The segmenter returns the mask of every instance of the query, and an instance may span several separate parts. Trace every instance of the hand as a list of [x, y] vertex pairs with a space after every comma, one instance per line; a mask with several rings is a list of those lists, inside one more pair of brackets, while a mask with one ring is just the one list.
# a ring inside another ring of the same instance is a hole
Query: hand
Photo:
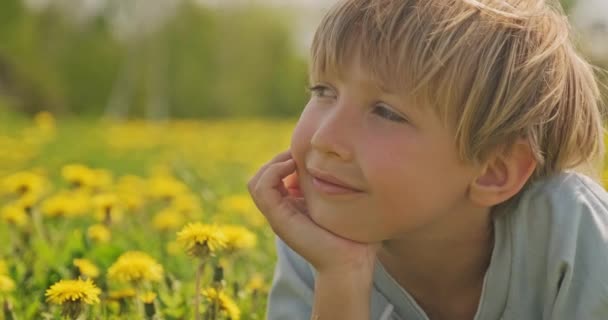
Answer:
[[289, 151], [285, 151], [274, 158], [262, 167], [248, 183], [248, 189], [257, 207], [264, 215], [275, 233], [288, 245], [314, 266], [318, 273], [322, 273], [365, 276], [371, 281], [378, 244], [369, 244], [356, 242], [336, 235], [316, 224], [309, 216], [307, 206], [299, 187], [296, 164]]

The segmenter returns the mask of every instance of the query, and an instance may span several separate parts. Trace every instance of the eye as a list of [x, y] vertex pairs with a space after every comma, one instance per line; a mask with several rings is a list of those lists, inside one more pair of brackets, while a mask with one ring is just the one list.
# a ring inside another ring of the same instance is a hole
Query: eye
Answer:
[[335, 98], [336, 96], [332, 89], [326, 86], [322, 85], [317, 85], [309, 87], [309, 90], [312, 96], [320, 98]]
[[385, 119], [396, 122], [403, 123], [408, 121], [405, 118], [389, 109], [389, 108], [380, 104], [381, 105], [376, 105], [374, 108], [373, 113]]

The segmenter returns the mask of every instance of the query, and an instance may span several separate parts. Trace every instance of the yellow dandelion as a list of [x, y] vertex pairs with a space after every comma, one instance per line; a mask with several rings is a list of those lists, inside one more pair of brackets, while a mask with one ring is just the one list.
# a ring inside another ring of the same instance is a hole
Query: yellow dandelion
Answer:
[[120, 201], [129, 212], [136, 212], [140, 210], [144, 205], [144, 199], [141, 195], [134, 192], [121, 192], [119, 195], [119, 199]]
[[181, 182], [170, 176], [158, 176], [150, 179], [149, 184], [149, 193], [152, 198], [157, 199], [174, 199], [179, 195], [184, 193], [188, 191], [187, 186]]
[[94, 278], [98, 277], [100, 273], [99, 268], [89, 260], [85, 259], [74, 259], [73, 261], [73, 265], [77, 267], [79, 269], [79, 273], [84, 276], [88, 278]]
[[7, 293], [13, 291], [15, 288], [15, 284], [14, 282], [8, 275], [0, 274], [0, 293]]
[[244, 227], [235, 225], [228, 225], [220, 227], [226, 238], [226, 248], [231, 251], [238, 250], [249, 249], [253, 248], [256, 244], [257, 240], [256, 235]]
[[149, 291], [144, 293], [138, 298], [143, 302], [144, 306], [144, 312], [147, 318], [151, 319], [155, 318], [156, 312], [156, 308], [154, 302], [156, 298], [156, 294], [153, 292]]
[[77, 187], [89, 187], [95, 184], [96, 175], [94, 171], [90, 168], [84, 165], [78, 164], [70, 164], [63, 167], [61, 171], [62, 177], [68, 182]]
[[255, 205], [249, 196], [244, 194], [239, 194], [237, 195], [232, 195], [224, 198], [219, 201], [218, 205], [220, 210], [224, 212], [228, 212], [233, 211], [237, 212], [242, 213], [255, 210]]
[[121, 205], [119, 201], [119, 197], [115, 194], [111, 193], [105, 193], [94, 196], [92, 200], [94, 205], [95, 211], [95, 217], [98, 221], [102, 221], [108, 224], [112, 222], [116, 222], [122, 220], [122, 210]]
[[186, 250], [190, 256], [204, 257], [217, 251], [220, 249], [225, 247], [226, 243], [225, 235], [222, 232], [216, 225], [207, 225], [200, 223], [190, 223], [177, 233], [177, 240]]
[[29, 220], [29, 217], [24, 208], [20, 206], [14, 204], [10, 204], [3, 207], [0, 211], [0, 216], [2, 220], [9, 224], [19, 227], [23, 227], [27, 225]]
[[59, 216], [71, 217], [83, 215], [87, 212], [90, 206], [90, 197], [87, 192], [79, 191], [61, 191], [44, 200], [41, 205], [41, 210], [44, 215], [50, 217], [61, 217]]
[[156, 298], [157, 294], [151, 291], [149, 291], [144, 293], [140, 296], [140, 300], [145, 303], [148, 304], [153, 303]]
[[14, 173], [3, 179], [1, 186], [3, 193], [20, 196], [27, 195], [29, 194], [38, 197], [42, 195], [48, 183], [45, 177], [37, 173], [26, 171]]
[[95, 304], [100, 302], [99, 297], [101, 290], [89, 279], [84, 280], [79, 279], [77, 280], [61, 280], [53, 285], [48, 289], [47, 289], [45, 294], [47, 302], [50, 302], [56, 304], [63, 304], [66, 302], [83, 302], [87, 304]]
[[116, 187], [119, 193], [138, 193], [142, 191], [145, 186], [145, 180], [138, 176], [132, 175], [126, 175], [119, 178], [117, 182]]
[[201, 207], [200, 203], [199, 198], [194, 195], [190, 193], [186, 193], [184, 194], [180, 194], [176, 196], [172, 203], [171, 207], [178, 212], [189, 216], [194, 213], [201, 211]]
[[111, 300], [119, 300], [128, 299], [132, 298], [136, 296], [136, 291], [132, 288], [127, 288], [118, 290], [110, 291], [107, 297]]
[[95, 242], [106, 243], [110, 240], [111, 235], [110, 231], [105, 225], [101, 224], [97, 224], [90, 226], [87, 230], [87, 234], [89, 238], [90, 239]]
[[260, 274], [256, 273], [250, 278], [245, 287], [245, 290], [249, 292], [266, 292], [268, 287], [266, 282], [264, 280], [263, 276]]
[[79, 279], [77, 280], [60, 280], [45, 291], [46, 301], [55, 304], [59, 304], [63, 306], [62, 314], [72, 319], [77, 319], [86, 304], [96, 304], [100, 302], [99, 296], [102, 291], [89, 279], [84, 280]]
[[262, 214], [260, 214], [252, 200], [250, 196], [243, 194], [239, 194], [226, 197], [220, 200], [218, 204], [218, 210], [223, 213], [233, 214], [237, 214], [244, 217], [250, 224], [256, 227], [260, 227], [266, 225], [267, 222]]
[[117, 260], [108, 270], [108, 278], [123, 282], [138, 282], [149, 281], [160, 282], [163, 276], [163, 267], [159, 264], [150, 256], [144, 252], [136, 251], [128, 251], [120, 256]]
[[111, 172], [107, 170], [103, 169], [94, 169], [93, 172], [94, 179], [90, 187], [96, 190], [103, 190], [111, 186], [113, 181], [113, 176]]
[[240, 311], [238, 307], [234, 301], [227, 295], [222, 291], [218, 292], [215, 288], [208, 288], [202, 290], [202, 294], [209, 302], [214, 303], [218, 303], [220, 312], [232, 320], [236, 320], [240, 319]]
[[17, 199], [16, 198], [15, 204], [16, 204], [24, 208], [31, 208], [35, 206], [41, 198], [41, 194], [29, 193], [28, 193], [21, 196]]
[[153, 221], [153, 225], [155, 229], [162, 231], [174, 230], [180, 227], [184, 224], [184, 217], [178, 212], [174, 210], [170, 209], [164, 209], [155, 215]]

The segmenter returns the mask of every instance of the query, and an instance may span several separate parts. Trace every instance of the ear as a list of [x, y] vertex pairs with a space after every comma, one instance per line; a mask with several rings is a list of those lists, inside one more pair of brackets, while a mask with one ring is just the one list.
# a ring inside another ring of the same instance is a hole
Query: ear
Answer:
[[482, 168], [479, 174], [470, 185], [469, 192], [469, 196], [471, 201], [479, 206], [490, 207], [508, 200], [520, 191], [528, 180], [536, 167], [537, 163], [529, 144], [523, 139], [516, 142], [508, 152], [499, 153], [491, 157]]

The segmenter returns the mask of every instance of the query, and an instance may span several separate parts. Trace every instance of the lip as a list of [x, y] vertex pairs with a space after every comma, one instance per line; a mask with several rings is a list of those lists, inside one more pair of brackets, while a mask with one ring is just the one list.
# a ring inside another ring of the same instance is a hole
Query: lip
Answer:
[[314, 168], [307, 168], [312, 177], [312, 181], [314, 186], [319, 190], [325, 193], [332, 194], [347, 194], [362, 193], [363, 191], [354, 187], [335, 177], [329, 174]]

